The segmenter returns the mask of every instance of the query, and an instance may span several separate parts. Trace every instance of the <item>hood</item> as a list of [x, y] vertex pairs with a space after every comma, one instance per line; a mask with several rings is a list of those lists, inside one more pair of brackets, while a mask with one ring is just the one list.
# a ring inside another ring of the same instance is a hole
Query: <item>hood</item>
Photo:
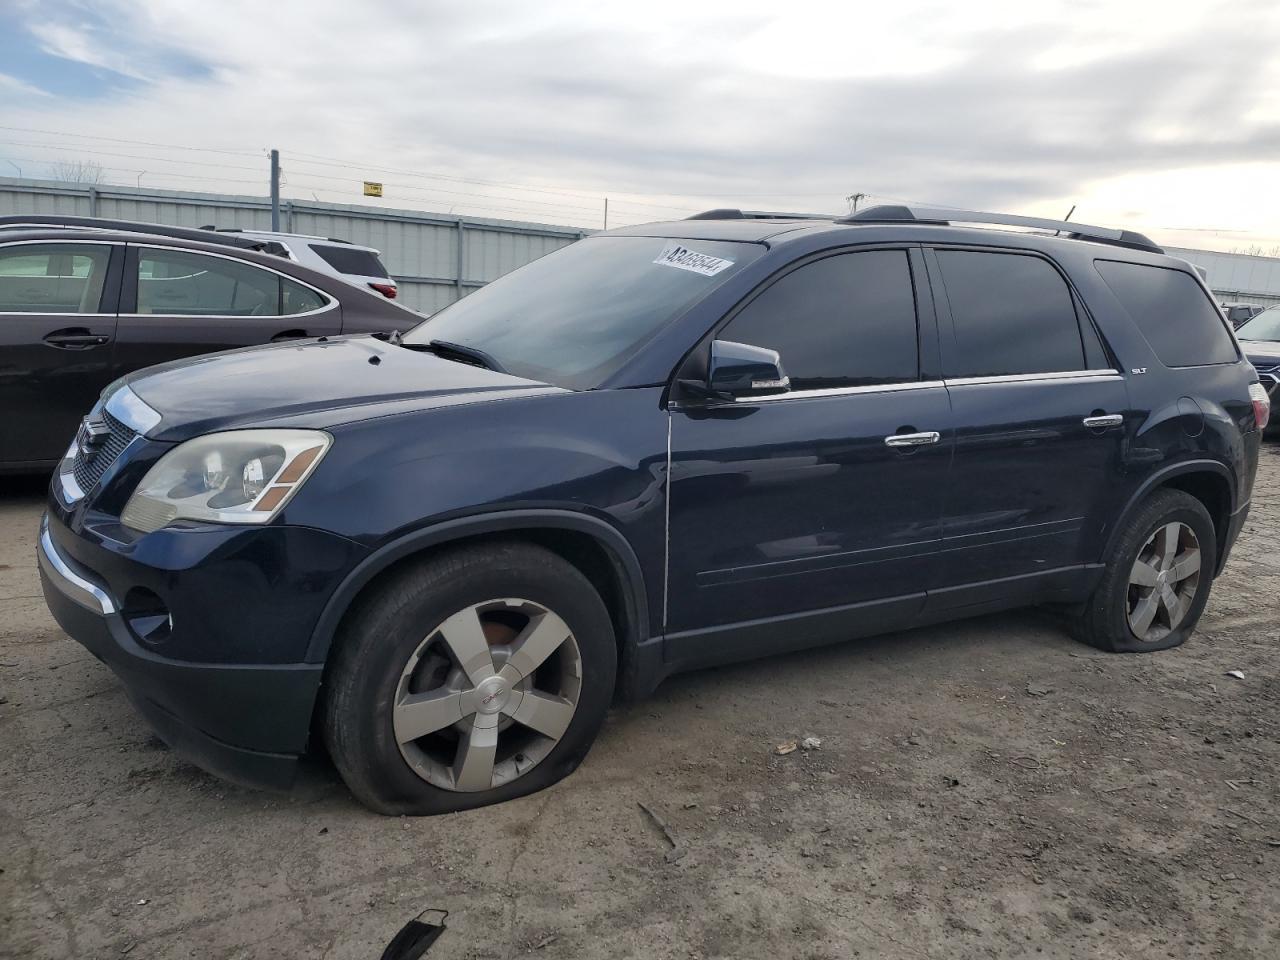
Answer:
[[1254, 341], [1241, 339], [1239, 343], [1244, 355], [1256, 366], [1260, 365], [1267, 366], [1280, 363], [1280, 342], [1274, 341]]
[[320, 428], [397, 413], [486, 400], [566, 392], [558, 388], [394, 345], [368, 336], [300, 341], [243, 349], [163, 364], [141, 370], [120, 380], [160, 416], [160, 423], [146, 433], [155, 440], [178, 441], [209, 432], [252, 426], [287, 426]]

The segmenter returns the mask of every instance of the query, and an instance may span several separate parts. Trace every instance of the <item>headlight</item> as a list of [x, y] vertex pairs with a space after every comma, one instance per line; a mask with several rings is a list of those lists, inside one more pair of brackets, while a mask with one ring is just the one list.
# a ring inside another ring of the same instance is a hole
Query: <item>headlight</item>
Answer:
[[293, 429], [252, 429], [211, 434], [185, 442], [162, 457], [148, 472], [127, 503], [121, 518], [125, 525], [143, 532], [152, 532], [179, 518], [231, 523], [265, 523], [274, 517], [313, 471], [333, 441], [329, 435], [320, 431]]

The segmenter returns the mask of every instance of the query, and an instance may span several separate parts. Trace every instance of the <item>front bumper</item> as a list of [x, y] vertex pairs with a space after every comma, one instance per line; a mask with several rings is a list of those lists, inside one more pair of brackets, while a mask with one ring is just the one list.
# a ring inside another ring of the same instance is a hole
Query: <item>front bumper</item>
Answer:
[[296, 663], [253, 664], [196, 662], [165, 656], [145, 648], [132, 633], [120, 600], [103, 578], [59, 548], [47, 517], [42, 521], [37, 550], [43, 591], [48, 608], [64, 631], [110, 667], [124, 684], [137, 708], [178, 755], [223, 778], [254, 787], [287, 788], [294, 779], [298, 759], [306, 750], [311, 717], [324, 665]]

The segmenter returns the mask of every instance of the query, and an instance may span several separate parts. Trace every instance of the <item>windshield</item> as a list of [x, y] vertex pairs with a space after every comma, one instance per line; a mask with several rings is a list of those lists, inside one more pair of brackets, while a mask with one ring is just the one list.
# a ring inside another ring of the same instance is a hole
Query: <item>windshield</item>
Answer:
[[615, 372], [664, 326], [759, 255], [764, 248], [750, 243], [607, 236], [585, 239], [555, 251], [487, 285], [415, 327], [404, 339], [409, 344], [428, 344], [434, 339], [483, 351], [511, 374], [575, 389], [593, 388]]
[[1243, 324], [1237, 329], [1236, 334], [1239, 339], [1259, 341], [1280, 341], [1280, 306], [1274, 306], [1258, 314]]

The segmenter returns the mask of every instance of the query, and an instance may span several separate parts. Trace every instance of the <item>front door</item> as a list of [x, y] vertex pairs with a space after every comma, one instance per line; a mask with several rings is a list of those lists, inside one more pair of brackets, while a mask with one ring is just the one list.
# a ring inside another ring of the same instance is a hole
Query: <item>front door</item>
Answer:
[[67, 242], [10, 243], [0, 246], [0, 412], [0, 465], [35, 464], [57, 460], [70, 444], [83, 417], [91, 410], [101, 390], [112, 380], [112, 346], [116, 333], [116, 302], [119, 284], [119, 260], [124, 250], [109, 243]]
[[946, 484], [942, 548], [931, 586], [930, 610], [949, 609], [1017, 595], [1020, 589], [1041, 597], [1058, 585], [1069, 590], [1083, 563], [1082, 546], [1086, 533], [1111, 515], [1110, 497], [1120, 476], [1127, 389], [1083, 307], [1057, 268], [1042, 256], [1008, 251], [940, 248], [933, 251], [943, 368], [957, 427], [954, 458]]
[[940, 528], [943, 479], [950, 456], [950, 415], [945, 387], [921, 363], [921, 343], [930, 357], [935, 334], [931, 307], [917, 316], [911, 273], [924, 271], [918, 252], [890, 249], [830, 255], [794, 268], [748, 302], [715, 336], [777, 350], [791, 382], [791, 393], [734, 402], [681, 402], [671, 412], [671, 465], [666, 646], [668, 659], [684, 666], [852, 637], [874, 623], [879, 629], [908, 624], [921, 609]]
[[328, 296], [274, 271], [231, 257], [173, 248], [132, 244], [128, 247], [115, 358], [116, 375], [161, 362], [233, 348], [301, 338], [334, 335], [341, 333], [340, 306]]

